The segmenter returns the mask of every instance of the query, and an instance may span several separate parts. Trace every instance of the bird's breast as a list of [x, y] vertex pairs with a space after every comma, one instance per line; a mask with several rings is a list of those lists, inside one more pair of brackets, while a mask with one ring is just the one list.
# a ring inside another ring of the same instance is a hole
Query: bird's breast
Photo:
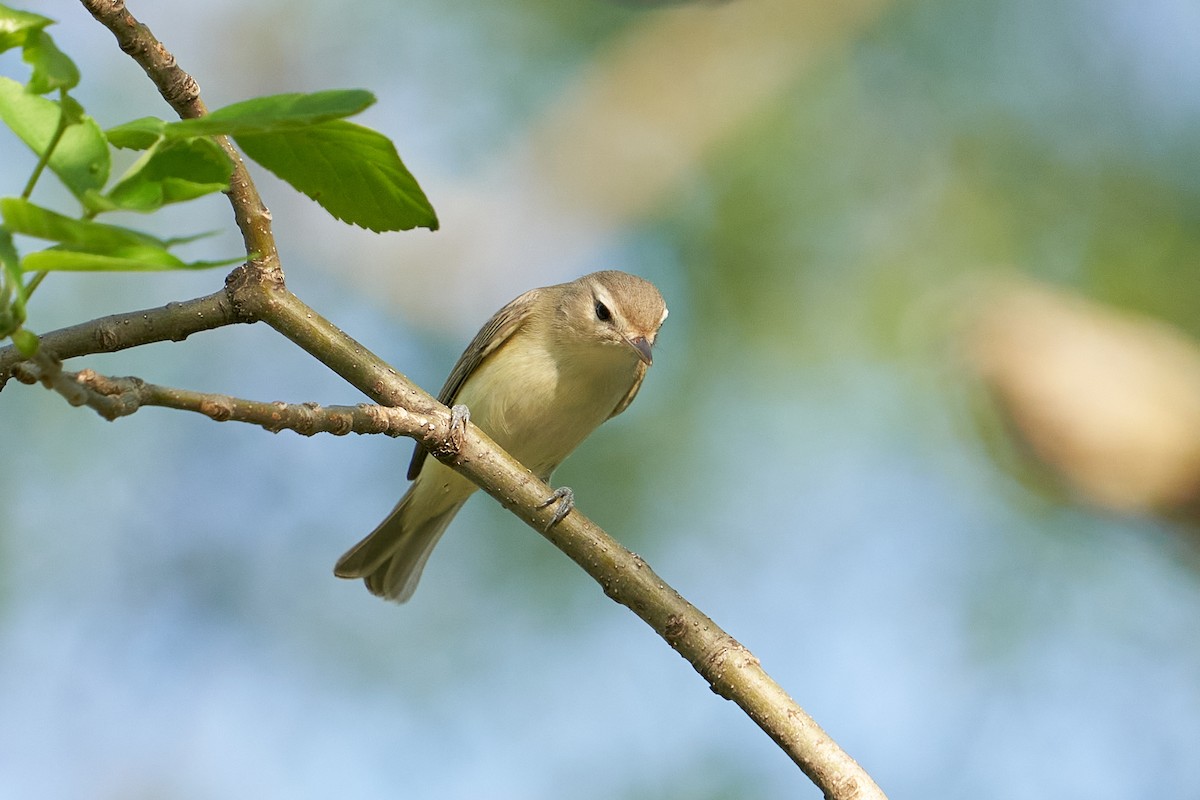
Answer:
[[470, 408], [472, 421], [533, 472], [544, 479], [614, 410], [636, 379], [637, 357], [612, 346], [553, 352], [532, 342], [510, 341], [479, 366], [460, 390], [457, 400]]

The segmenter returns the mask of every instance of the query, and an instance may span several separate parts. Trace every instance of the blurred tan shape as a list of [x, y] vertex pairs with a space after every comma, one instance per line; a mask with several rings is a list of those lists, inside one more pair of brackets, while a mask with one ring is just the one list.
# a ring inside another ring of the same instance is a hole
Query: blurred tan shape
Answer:
[[1066, 293], [1029, 283], [1014, 283], [992, 288], [978, 308], [969, 342], [971, 360], [1035, 455], [1056, 472], [1086, 501], [1116, 511], [1176, 511], [1190, 506], [1200, 491], [1200, 347], [1183, 333], [1159, 321], [1119, 311]]
[[[697, 164], [780, 98], [812, 62], [836, 56], [891, 3], [886, 0], [848, 0], [832, 3], [786, 0], [739, 0], [720, 5], [699, 4], [651, 11], [616, 36], [511, 147], [500, 150], [482, 173], [456, 186], [419, 174], [443, 222], [439, 233], [387, 237], [339, 236], [337, 263], [345, 263], [347, 253], [356, 266], [348, 274], [375, 293], [382, 288], [405, 314], [435, 325], [459, 317], [473, 322], [486, 317], [497, 302], [529, 287], [571, 278], [601, 265], [639, 271], [638, 265], [597, 263], [597, 255], [623, 229], [657, 210]], [[430, 285], [456, 288], [454, 292], [428, 292]]]
[[657, 207], [682, 176], [722, 141], [781, 96], [812, 60], [844, 46], [888, 4], [885, 0], [852, 0], [838, 3], [802, 2], [795, 0], [740, 0], [717, 6], [695, 5], [651, 14], [613, 42], [586, 73], [530, 131], [527, 144], [554, 204], [565, 203], [614, 222], [645, 214]]

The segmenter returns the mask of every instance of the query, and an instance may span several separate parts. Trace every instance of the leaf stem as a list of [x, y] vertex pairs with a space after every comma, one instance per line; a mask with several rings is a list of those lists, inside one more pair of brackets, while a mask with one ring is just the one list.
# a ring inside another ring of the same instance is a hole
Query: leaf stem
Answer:
[[21, 194], [22, 199], [29, 199], [41, 175], [47, 166], [52, 154], [61, 140], [68, 126], [66, 107], [68, 96], [65, 89], [60, 89], [60, 113], [56, 128], [45, 150], [40, 156], [35, 168]]
[[36, 273], [24, 287], [24, 296], [26, 300], [31, 296], [34, 291], [46, 276], [47, 276], [48, 272], [43, 270]]

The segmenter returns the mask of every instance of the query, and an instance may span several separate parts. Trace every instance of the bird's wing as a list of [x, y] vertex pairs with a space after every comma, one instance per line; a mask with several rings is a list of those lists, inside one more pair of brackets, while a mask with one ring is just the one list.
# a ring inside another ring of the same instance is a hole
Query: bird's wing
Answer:
[[[466, 380], [487, 357], [511, 337], [527, 320], [537, 298], [543, 290], [539, 288], [526, 292], [503, 307], [483, 326], [456, 362], [438, 396], [438, 401], [448, 406], [453, 404]], [[419, 473], [428, 454], [427, 450], [418, 444], [414, 452], [407, 474], [408, 480], [413, 480]], [[632, 400], [632, 394], [625, 402]]]
[[624, 411], [632, 402], [636, 396], [641, 386], [647, 371], [647, 365], [643, 362], [639, 361], [636, 367], [636, 371], [635, 378], [627, 394], [623, 397], [609, 417], [609, 419], [618, 415]]

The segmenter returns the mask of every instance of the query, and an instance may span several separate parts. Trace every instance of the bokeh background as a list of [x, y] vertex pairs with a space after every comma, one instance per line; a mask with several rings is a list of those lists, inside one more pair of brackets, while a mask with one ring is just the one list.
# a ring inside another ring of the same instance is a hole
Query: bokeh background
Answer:
[[[672, 308], [650, 376], [632, 410], [602, 428], [556, 475], [591, 515], [759, 656], [765, 666], [894, 798], [1194, 797], [1200, 782], [1200, 577], [1186, 490], [1144, 501], [1094, 497], [1036, 426], [1044, 404], [1002, 382], [1070, 333], [1026, 341], [1005, 357], [981, 346], [975, 318], [1014, 283], [1105, 314], [1136, 316], [1186, 349], [1200, 331], [1200, 7], [1190, 0], [958, 0], [682, 3], [419, 0], [351, 3], [154, 0], [129, 4], [199, 80], [210, 108], [263, 93], [363, 86], [380, 98], [361, 120], [390, 135], [440, 213], [443, 230], [380, 236], [345, 227], [262, 173], [290, 285], [303, 299], [432, 391], [490, 312], [525, 289], [616, 266], [655, 280]], [[387, 513], [402, 490], [410, 445], [378, 437], [302, 438], [152, 409], [111, 424], [37, 388], [11, 384], [0, 397], [0, 796], [53, 798], [817, 798], [820, 794], [739, 710], [715, 696], [679, 657], [540, 538], [485, 498], [473, 499], [438, 549], [411, 604], [393, 607], [330, 575], [334, 559]], [[259, 399], [354, 404], [363, 398], [265, 328], [239, 327], [85, 362], [100, 371]], [[168, 110], [107, 32], [68, 0], [17, 4], [61, 21], [51, 32], [85, 72], [77, 97], [104, 126]], [[30, 318], [35, 331], [214, 291], [223, 276], [211, 273], [140, 276], [52, 275], [38, 292]], [[191, 247], [196, 259], [236, 255], [239, 242], [220, 196], [138, 224], [173, 233], [222, 232]], [[1060, 443], [1104, 387], [1068, 379], [1050, 438]], [[0, 135], [0, 192], [18, 194], [34, 161], [14, 136]], [[72, 210], [45, 179], [34, 200]], [[1079, 357], [1101, 375], [1110, 372], [1103, 347]], [[27, 67], [10, 51], [0, 71], [24, 79]]]

